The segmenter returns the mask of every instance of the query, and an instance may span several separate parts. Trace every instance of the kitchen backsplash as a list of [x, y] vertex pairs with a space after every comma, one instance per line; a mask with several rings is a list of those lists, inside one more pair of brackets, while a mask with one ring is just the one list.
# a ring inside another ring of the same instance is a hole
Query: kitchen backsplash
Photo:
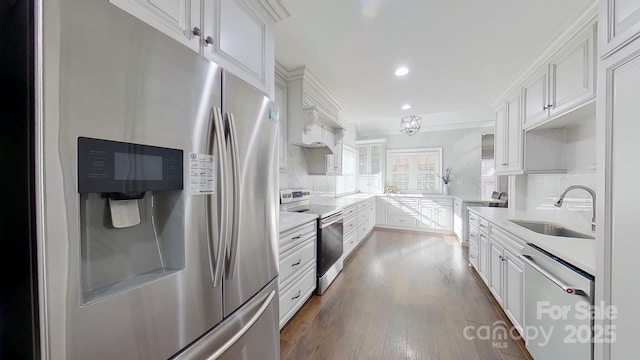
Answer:
[[526, 183], [525, 201], [527, 210], [538, 210], [555, 211], [562, 216], [586, 224], [590, 224], [592, 213], [592, 205], [591, 196], [584, 190], [573, 190], [568, 193], [562, 208], [557, 208], [552, 204], [567, 186], [576, 184], [584, 185], [596, 190], [596, 182], [595, 119], [589, 119], [568, 129], [567, 136], [567, 143], [565, 149], [567, 157], [567, 174], [536, 174], [528, 175], [523, 179]]

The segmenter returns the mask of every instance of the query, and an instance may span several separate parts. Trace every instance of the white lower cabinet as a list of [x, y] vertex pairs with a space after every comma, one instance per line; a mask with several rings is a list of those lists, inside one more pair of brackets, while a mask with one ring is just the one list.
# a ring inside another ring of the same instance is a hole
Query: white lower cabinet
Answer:
[[523, 310], [524, 276], [524, 264], [514, 255], [509, 251], [505, 251], [504, 255], [505, 263], [503, 278], [504, 278], [503, 299], [503, 307], [506, 313], [522, 335], [524, 316]]
[[518, 255], [522, 254], [525, 242], [517, 238], [474, 213], [469, 213], [469, 262], [476, 269], [494, 297], [501, 306], [517, 330], [522, 334], [524, 323], [524, 264], [519, 260]]
[[485, 234], [480, 232], [478, 236], [479, 238], [479, 245], [478, 249], [479, 261], [479, 267], [478, 272], [481, 277], [485, 283], [488, 283], [488, 278], [490, 269], [489, 265], [490, 257], [490, 250], [488, 238]]
[[434, 197], [434, 198], [425, 197], [395, 196], [380, 196], [377, 205], [377, 225], [383, 227], [397, 228], [411, 230], [440, 231], [453, 232], [453, 198]]
[[312, 294], [316, 287], [316, 272], [315, 261], [314, 264], [308, 266], [286, 287], [281, 289], [279, 302], [280, 310], [280, 329], [284, 326], [302, 306], [305, 302]]
[[343, 259], [347, 258], [358, 245], [369, 235], [375, 224], [376, 218], [376, 198], [371, 198], [347, 207], [343, 209]]
[[315, 290], [316, 286], [316, 243], [317, 237], [316, 226], [316, 220], [311, 221], [281, 233], [279, 243], [279, 267], [280, 319], [279, 324], [281, 329], [302, 306]]

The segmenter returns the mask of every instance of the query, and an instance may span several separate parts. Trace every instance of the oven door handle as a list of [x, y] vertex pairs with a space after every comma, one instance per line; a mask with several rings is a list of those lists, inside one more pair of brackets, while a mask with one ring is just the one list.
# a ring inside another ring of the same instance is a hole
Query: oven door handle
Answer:
[[582, 295], [587, 294], [583, 290], [566, 284], [561, 280], [538, 265], [534, 262], [532, 257], [528, 255], [519, 255], [520, 259], [551, 281], [556, 285], [569, 294], [576, 295]]
[[326, 227], [332, 225], [337, 222], [342, 221], [343, 217], [341, 212], [340, 212], [323, 219], [321, 219], [320, 226], [321, 229]]

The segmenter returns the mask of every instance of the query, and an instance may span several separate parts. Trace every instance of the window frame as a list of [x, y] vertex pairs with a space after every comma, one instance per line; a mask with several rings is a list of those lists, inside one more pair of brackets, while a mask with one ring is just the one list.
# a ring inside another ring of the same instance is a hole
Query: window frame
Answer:
[[409, 174], [409, 183], [416, 183], [416, 189], [398, 189], [398, 191], [403, 192], [434, 194], [444, 194], [444, 189], [442, 180], [438, 177], [442, 175], [443, 169], [443, 154], [442, 147], [431, 147], [429, 148], [392, 149], [386, 150], [386, 172], [385, 177], [387, 185], [393, 185], [393, 173], [391, 168], [392, 162], [390, 156], [401, 154], [410, 155], [417, 155], [437, 152], [438, 165], [435, 173], [436, 179], [441, 180], [435, 182], [436, 186], [434, 190], [423, 190], [417, 189], [417, 176], [418, 174], [417, 169], [410, 169]]

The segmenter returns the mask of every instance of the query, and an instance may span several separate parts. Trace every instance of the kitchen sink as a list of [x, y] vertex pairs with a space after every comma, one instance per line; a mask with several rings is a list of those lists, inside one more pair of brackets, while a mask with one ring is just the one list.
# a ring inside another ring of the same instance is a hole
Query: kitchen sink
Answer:
[[564, 237], [569, 237], [589, 239], [594, 239], [594, 237], [590, 235], [568, 229], [562, 226], [553, 223], [543, 222], [528, 221], [514, 220], [508, 220], [511, 222], [518, 225], [530, 230], [541, 234], [548, 235]]

